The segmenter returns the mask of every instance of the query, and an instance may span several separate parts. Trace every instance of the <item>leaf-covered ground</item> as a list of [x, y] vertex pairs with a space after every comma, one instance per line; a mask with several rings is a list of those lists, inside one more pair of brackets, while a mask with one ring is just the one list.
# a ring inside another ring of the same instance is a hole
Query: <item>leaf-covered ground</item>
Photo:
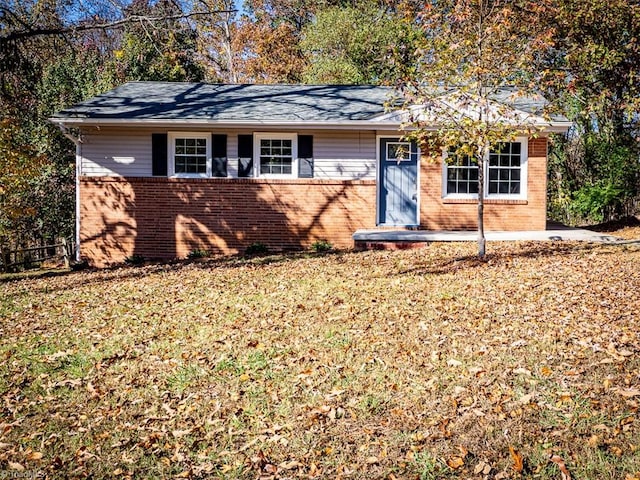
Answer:
[[451, 243], [408, 251], [297, 255], [133, 267], [0, 283], [0, 475], [38, 475], [50, 478], [260, 478], [439, 479], [443, 478], [640, 479], [640, 245], [611, 246], [565, 243], [490, 243], [488, 262], [475, 260], [475, 244]]

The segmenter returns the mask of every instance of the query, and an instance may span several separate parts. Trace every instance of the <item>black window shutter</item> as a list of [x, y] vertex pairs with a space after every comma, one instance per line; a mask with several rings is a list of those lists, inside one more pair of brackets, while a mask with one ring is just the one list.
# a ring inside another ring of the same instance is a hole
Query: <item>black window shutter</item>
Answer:
[[253, 135], [238, 135], [238, 177], [249, 177], [253, 176]]
[[152, 134], [152, 176], [167, 176], [167, 160], [168, 138], [167, 134]]
[[223, 134], [212, 134], [212, 177], [227, 177], [227, 135]]
[[299, 161], [298, 170], [298, 178], [313, 178], [314, 174], [313, 145], [313, 136], [309, 135], [298, 135], [298, 157]]

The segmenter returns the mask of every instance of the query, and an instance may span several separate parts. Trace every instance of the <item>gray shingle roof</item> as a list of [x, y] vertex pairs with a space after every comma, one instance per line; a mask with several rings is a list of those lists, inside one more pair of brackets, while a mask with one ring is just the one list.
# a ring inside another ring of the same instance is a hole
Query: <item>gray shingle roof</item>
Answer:
[[[199, 123], [274, 124], [345, 125], [357, 123], [361, 126], [363, 122], [380, 128], [384, 126], [395, 128], [402, 122], [406, 112], [386, 113], [386, 104], [399, 98], [398, 94], [391, 87], [373, 86], [324, 85], [284, 85], [218, 84], [162, 82], [129, 82], [117, 88], [59, 112], [50, 119], [54, 122], [71, 124], [78, 123], [90, 124], [142, 122], [175, 124], [192, 122]], [[520, 96], [514, 88], [504, 88], [491, 95], [498, 103], [509, 104], [525, 114], [540, 115], [547, 103], [541, 95]], [[562, 115], [554, 115], [546, 120], [539, 119], [542, 125], [560, 124], [560, 131], [568, 128], [569, 122]]]
[[88, 119], [156, 120], [190, 120], [233, 121], [332, 122], [366, 120], [385, 112], [384, 104], [391, 98], [393, 90], [386, 87], [364, 86], [262, 85], [233, 85], [190, 83], [147, 82], [129, 82], [113, 90], [61, 111], [54, 116], [53, 120]]

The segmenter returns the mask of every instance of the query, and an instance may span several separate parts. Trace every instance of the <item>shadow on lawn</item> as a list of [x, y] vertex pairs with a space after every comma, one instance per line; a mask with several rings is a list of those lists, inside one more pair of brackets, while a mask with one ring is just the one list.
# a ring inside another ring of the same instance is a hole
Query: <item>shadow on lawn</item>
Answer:
[[[367, 252], [347, 250], [334, 250], [320, 253], [308, 251], [289, 252], [251, 256], [229, 256], [188, 260], [177, 260], [166, 262], [149, 262], [142, 265], [121, 265], [100, 269], [88, 269], [77, 271], [51, 271], [6, 277], [0, 277], [0, 283], [47, 278], [59, 278], [61, 283], [44, 287], [48, 291], [63, 291], [75, 288], [79, 285], [94, 285], [118, 280], [143, 279], [147, 276], [164, 273], [175, 273], [189, 269], [216, 270], [240, 268], [257, 268], [322, 257], [330, 257], [339, 262], [343, 258], [363, 255]], [[497, 241], [486, 258], [481, 260], [475, 255], [448, 258], [436, 263], [426, 264], [418, 257], [415, 266], [401, 271], [391, 272], [387, 275], [399, 276], [408, 275], [442, 275], [464, 270], [487, 267], [502, 266], [517, 258], [528, 258], [558, 256], [575, 253], [592, 251], [607, 245], [587, 243], [565, 243], [531, 242], [517, 249], [501, 250]]]
[[632, 216], [628, 216], [618, 220], [606, 222], [600, 224], [583, 227], [584, 228], [598, 232], [613, 232], [624, 228], [631, 227], [636, 227], [640, 226], [640, 217]]
[[0, 276], [0, 284], [5, 283], [60, 277], [61, 281], [59, 285], [42, 287], [48, 292], [55, 292], [64, 291], [75, 288], [80, 285], [97, 285], [117, 280], [143, 279], [151, 275], [166, 273], [178, 273], [183, 270], [199, 269], [204, 270], [224, 270], [244, 267], [256, 268], [313, 258], [328, 257], [341, 257], [356, 253], [352, 251], [333, 250], [321, 252], [306, 251], [293, 251], [259, 255], [248, 255], [222, 256], [211, 258], [190, 259], [167, 261], [150, 261], [140, 265], [120, 264], [99, 269], [90, 267], [79, 270], [61, 270], [41, 272], [35, 271]]
[[57, 277], [64, 277], [75, 272], [69, 269], [53, 269], [41, 270], [30, 270], [14, 273], [0, 273], [0, 284], [5, 283], [16, 282], [24, 280]]
[[573, 253], [588, 252], [608, 245], [602, 244], [580, 242], [562, 242], [564, 243], [528, 242], [527, 247], [517, 251], [502, 251], [494, 247], [503, 242], [495, 242], [493, 251], [487, 254], [483, 260], [476, 255], [470, 255], [452, 258], [432, 265], [419, 265], [409, 268], [397, 273], [398, 276], [410, 274], [427, 275], [444, 275], [458, 271], [485, 267], [502, 266], [515, 259], [522, 258], [531, 258], [561, 256]]

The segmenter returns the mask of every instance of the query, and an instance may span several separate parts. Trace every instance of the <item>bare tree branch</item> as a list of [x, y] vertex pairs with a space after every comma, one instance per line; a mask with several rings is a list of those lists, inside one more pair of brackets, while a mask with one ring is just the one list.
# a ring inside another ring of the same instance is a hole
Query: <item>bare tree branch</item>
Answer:
[[[122, 27], [127, 24], [138, 22], [150, 22], [187, 19], [199, 16], [226, 13], [233, 13], [238, 10], [218, 10], [220, 11], [195, 12], [172, 15], [154, 17], [143, 15], [133, 15], [126, 18], [114, 21], [99, 23], [85, 23], [70, 26], [33, 28], [29, 26], [24, 29], [11, 32], [5, 35], [0, 36], [0, 47], [5, 44], [19, 40], [30, 38], [46, 36], [54, 36], [71, 35], [87, 31], [98, 30], [105, 30]], [[4, 16], [8, 14], [15, 17], [8, 9], [0, 7], [0, 13]]]

